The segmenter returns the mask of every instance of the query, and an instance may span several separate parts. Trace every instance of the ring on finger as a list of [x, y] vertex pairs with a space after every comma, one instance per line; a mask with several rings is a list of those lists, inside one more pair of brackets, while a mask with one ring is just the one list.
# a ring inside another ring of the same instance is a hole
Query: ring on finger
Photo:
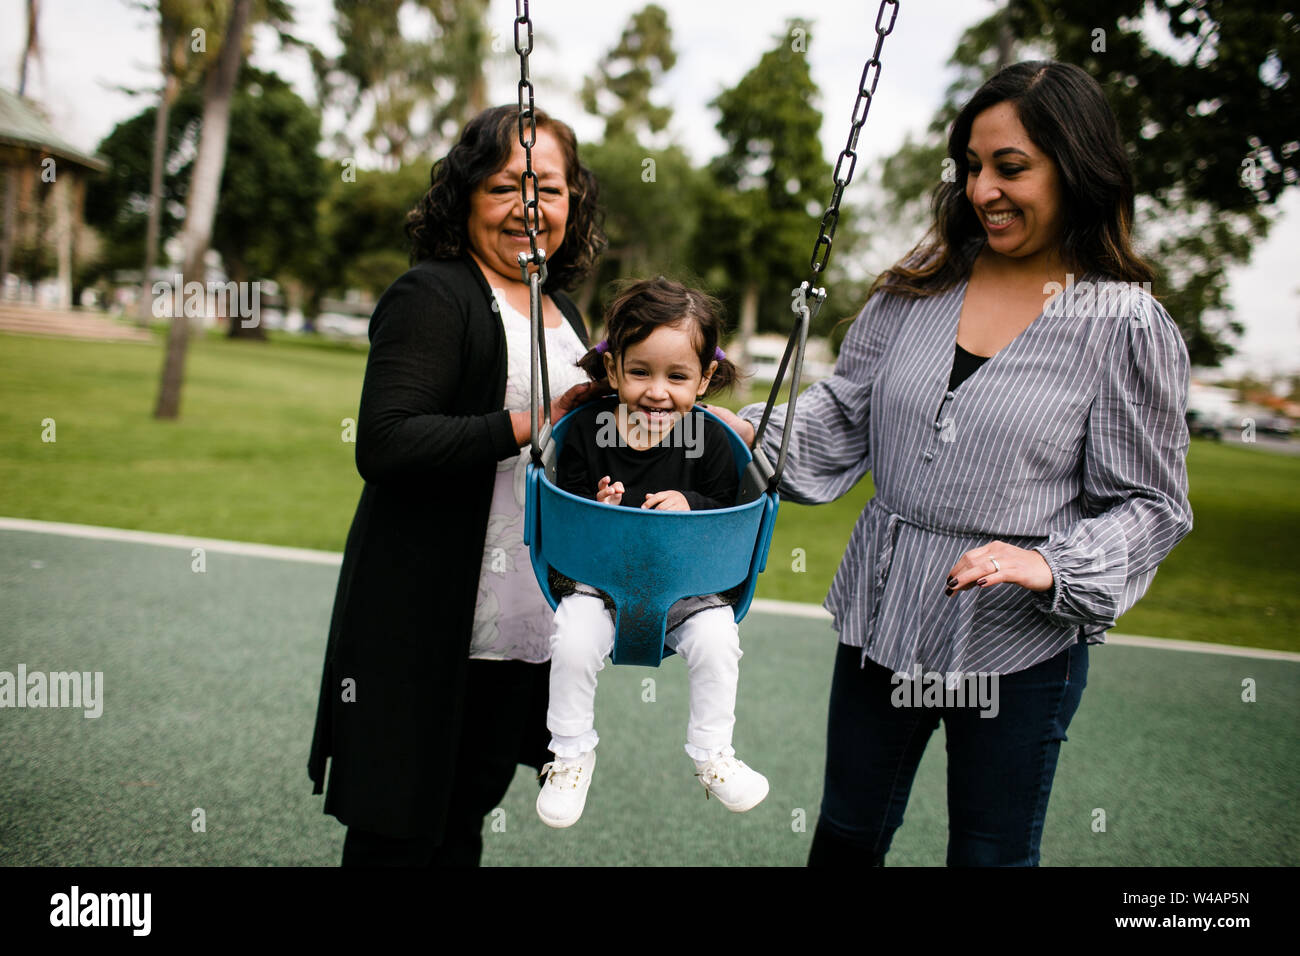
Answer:
[[992, 562], [994, 569], [994, 573], [1000, 573], [1000, 566], [996, 558], [990, 557], [990, 561]]

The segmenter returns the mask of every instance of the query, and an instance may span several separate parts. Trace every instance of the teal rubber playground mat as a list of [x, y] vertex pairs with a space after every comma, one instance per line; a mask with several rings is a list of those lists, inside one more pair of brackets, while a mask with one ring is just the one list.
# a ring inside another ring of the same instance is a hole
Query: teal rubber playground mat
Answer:
[[[165, 544], [0, 529], [0, 673], [89, 672], [96, 699], [76, 707], [0, 707], [0, 865], [337, 865], [345, 832], [312, 793], [306, 770], [327, 629], [338, 571], [336, 556], [252, 548], [238, 554], [178, 537]], [[1062, 751], [1042, 842], [1043, 865], [1149, 866], [1294, 865], [1300, 861], [1300, 826], [1296, 807], [1300, 663], [1284, 655], [1252, 656], [1113, 645], [1091, 648], [1089, 683]], [[771, 780], [769, 798], [748, 814], [732, 814], [705, 795], [682, 748], [687, 712], [686, 670], [675, 656], [658, 669], [606, 666], [596, 700], [601, 758], [584, 816], [572, 830], [551, 831], [535, 817], [536, 781], [521, 767], [501, 806], [484, 824], [484, 865], [803, 865], [821, 798], [826, 712], [836, 636], [827, 620], [755, 609], [742, 624], [742, 659], [735, 745], [739, 755]], [[888, 865], [943, 865], [947, 834], [943, 729], [930, 742]]]

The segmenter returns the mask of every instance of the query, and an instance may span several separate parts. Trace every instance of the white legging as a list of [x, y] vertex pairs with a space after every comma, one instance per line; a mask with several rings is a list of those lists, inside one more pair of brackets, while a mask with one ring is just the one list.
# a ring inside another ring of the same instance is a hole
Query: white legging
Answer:
[[[557, 757], [572, 758], [595, 748], [599, 739], [594, 728], [594, 700], [598, 674], [614, 645], [614, 619], [599, 597], [574, 593], [559, 601], [551, 643], [550, 692], [547, 725], [553, 736], [550, 747]], [[681, 656], [689, 671], [690, 705], [685, 750], [696, 762], [736, 752], [731, 746], [741, 650], [732, 607], [713, 607], [695, 613], [665, 637], [665, 644]]]

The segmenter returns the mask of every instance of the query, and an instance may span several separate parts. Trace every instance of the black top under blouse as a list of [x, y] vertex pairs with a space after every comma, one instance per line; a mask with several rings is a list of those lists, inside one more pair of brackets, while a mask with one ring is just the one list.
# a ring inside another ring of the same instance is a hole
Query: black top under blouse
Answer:
[[955, 348], [954, 361], [948, 386], [949, 391], [955, 390], [961, 383], [978, 369], [978, 368], [992, 356], [980, 356], [969, 352], [957, 344]]

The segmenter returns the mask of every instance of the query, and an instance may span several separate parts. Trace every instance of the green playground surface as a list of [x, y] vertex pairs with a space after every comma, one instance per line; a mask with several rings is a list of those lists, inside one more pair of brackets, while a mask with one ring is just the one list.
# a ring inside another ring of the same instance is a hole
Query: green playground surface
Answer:
[[[74, 708], [0, 709], [0, 865], [183, 866], [337, 865], [345, 832], [311, 792], [306, 767], [337, 564], [206, 550], [204, 572], [195, 572], [190, 547], [0, 529], [0, 670], [100, 672], [102, 715], [90, 719]], [[1151, 866], [1294, 865], [1300, 861], [1300, 828], [1295, 807], [1300, 664], [1286, 654], [1262, 657], [1113, 645], [1092, 648], [1088, 686], [1062, 752], [1042, 843], [1043, 865]], [[826, 709], [836, 637], [826, 620], [754, 610], [741, 625], [743, 648], [736, 743], [739, 754], [772, 781], [769, 798], [748, 814], [732, 814], [703, 794], [681, 745], [686, 721], [686, 673], [676, 657], [657, 669], [610, 666], [602, 672], [597, 705], [601, 757], [583, 819], [569, 831], [550, 831], [535, 816], [536, 782], [523, 767], [484, 831], [484, 865], [802, 865], [820, 805]], [[929, 745], [888, 865], [943, 865], [946, 845], [945, 757], [941, 729]], [[1254, 701], [1243, 701], [1244, 681], [1254, 687]], [[195, 809], [202, 810], [205, 830], [194, 829]]]

